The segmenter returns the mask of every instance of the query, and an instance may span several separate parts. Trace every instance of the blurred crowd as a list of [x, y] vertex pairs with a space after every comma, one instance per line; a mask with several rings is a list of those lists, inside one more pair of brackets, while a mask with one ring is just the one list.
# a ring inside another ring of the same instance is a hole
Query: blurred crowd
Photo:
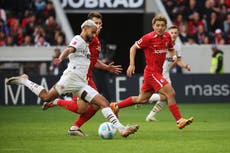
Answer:
[[163, 3], [173, 23], [173, 24], [177, 25], [180, 29], [180, 37], [183, 43], [183, 44], [187, 44], [191, 45], [196, 44], [214, 44], [219, 45], [226, 44], [230, 44], [230, 0], [162, 0]]
[[42, 46], [46, 47], [51, 46], [62, 46], [66, 44], [65, 35], [60, 27], [57, 22], [53, 3], [48, 0], [0, 0], [0, 46], [33, 46], [37, 47]]

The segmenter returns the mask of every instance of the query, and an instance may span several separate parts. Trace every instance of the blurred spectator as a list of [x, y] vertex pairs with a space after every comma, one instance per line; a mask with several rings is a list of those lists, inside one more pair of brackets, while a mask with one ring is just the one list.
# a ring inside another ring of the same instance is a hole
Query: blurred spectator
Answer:
[[197, 27], [200, 26], [202, 26], [204, 30], [204, 23], [200, 18], [200, 16], [198, 12], [194, 12], [191, 16], [190, 14], [190, 20], [188, 22], [188, 29], [189, 35], [195, 36], [193, 35], [195, 35], [197, 31]]
[[59, 28], [58, 25], [55, 20], [54, 16], [49, 16], [45, 23], [44, 28], [46, 35], [47, 40], [51, 43], [54, 43], [54, 38], [55, 30]]
[[0, 19], [0, 31], [2, 31], [7, 35], [11, 34], [10, 33], [10, 31], [7, 25], [8, 24], [5, 24], [4, 20]]
[[224, 32], [227, 33], [228, 33], [228, 32], [230, 29], [230, 13], [228, 13], [225, 21], [224, 22]]
[[221, 5], [220, 6], [220, 10], [219, 17], [220, 23], [223, 23], [227, 18], [228, 10], [227, 5], [223, 4]]
[[210, 73], [213, 74], [223, 74], [224, 72], [224, 68], [223, 55], [224, 55], [223, 51], [219, 50], [221, 49], [218, 49], [216, 45], [213, 45], [211, 49], [212, 49], [212, 56], [210, 68]]
[[213, 11], [210, 16], [210, 20], [211, 21], [207, 22], [207, 27], [209, 32], [214, 33], [216, 29], [220, 28], [221, 30], [221, 25], [217, 17], [217, 13], [214, 11]]
[[9, 35], [7, 36], [6, 37], [6, 41], [5, 45], [8, 47], [10, 47], [17, 46], [17, 45], [14, 40], [13, 36]]
[[210, 44], [210, 40], [208, 36], [205, 36], [203, 44], [207, 44], [205, 45]]
[[205, 23], [210, 23], [210, 18], [211, 14], [214, 10], [213, 9], [214, 3], [210, 0], [206, 0], [204, 5], [204, 9], [202, 11], [203, 15], [203, 19], [207, 22]]
[[0, 46], [5, 46], [6, 42], [6, 35], [4, 31], [0, 31]]
[[46, 34], [43, 28], [44, 27], [42, 27], [38, 25], [39, 26], [36, 26], [33, 33], [33, 39], [35, 44], [38, 40], [38, 39], [41, 35], [45, 37]]
[[33, 46], [32, 39], [30, 35], [26, 35], [24, 41], [25, 42], [21, 45], [24, 46]]
[[20, 22], [18, 18], [13, 17], [9, 19], [9, 27], [11, 34], [11, 35], [15, 36], [16, 35], [18, 30], [20, 26]]
[[65, 41], [65, 37], [64, 34], [60, 33], [56, 35], [55, 36], [55, 40], [54, 45], [57, 46], [62, 46], [66, 45]]
[[188, 36], [188, 42], [185, 43], [185, 45], [189, 45], [189, 46], [193, 45], [197, 45], [195, 41], [194, 36]]
[[184, 14], [186, 18], [187, 16], [187, 20], [193, 20], [194, 19], [193, 15], [194, 17], [194, 12], [200, 12], [198, 10], [197, 1], [195, 0], [187, 0], [186, 2], [186, 6]]
[[223, 37], [221, 29], [216, 29], [214, 35], [212, 42], [213, 44], [220, 45], [225, 43], [225, 41]]
[[5, 24], [7, 22], [7, 18], [5, 10], [2, 8], [0, 8], [0, 19], [4, 21]]
[[205, 26], [199, 25], [197, 29], [197, 31], [194, 37], [195, 38], [195, 42], [198, 44], [204, 44], [205, 38], [209, 37], [208, 36], [208, 33], [205, 32], [204, 27]]
[[45, 8], [42, 13], [45, 19], [46, 19], [50, 16], [53, 16], [55, 19], [56, 16], [53, 4], [51, 1], [48, 1], [46, 4]]
[[36, 13], [41, 12], [45, 9], [46, 3], [44, 0], [35, 0], [34, 7], [35, 5], [35, 11], [38, 12]]
[[179, 36], [183, 44], [187, 43], [188, 41], [188, 36], [187, 25], [182, 25], [178, 28], [180, 28], [180, 32]]
[[[9, 0], [0, 1], [0, 31], [4, 31], [4, 37], [9, 35], [13, 36], [15, 42], [18, 46], [23, 45], [29, 45], [37, 43], [38, 38], [41, 35], [43, 35], [48, 44], [55, 45], [65, 45], [65, 35], [56, 35], [57, 30], [62, 33], [61, 28], [57, 23], [55, 19], [56, 16], [54, 6], [52, 1], [48, 0], [22, 0], [18, 1], [14, 0], [13, 1]], [[4, 46], [5, 38], [4, 40], [2, 35], [1, 42], [2, 46]], [[25, 41], [25, 35], [27, 35], [27, 41]], [[28, 40], [29, 38], [32, 42], [32, 43]]]
[[[61, 64], [57, 65], [55, 65], [53, 64], [53, 60], [52, 60], [50, 64], [49, 69], [51, 75], [58, 75], [63, 73], [63, 72], [66, 68], [68, 64], [68, 59], [64, 59]], [[53, 59], [57, 58], [61, 55], [61, 50], [59, 48], [55, 48], [54, 52]]]
[[173, 25], [177, 25], [175, 26], [179, 27], [186, 24], [186, 20], [185, 22], [184, 18], [182, 14], [179, 14], [175, 17], [177, 18], [173, 21]]
[[35, 47], [50, 47], [50, 44], [46, 41], [44, 36], [42, 35], [41, 34], [38, 38], [37, 42], [35, 43]]
[[24, 42], [25, 37], [24, 36], [24, 31], [23, 27], [19, 27], [17, 33], [14, 38], [16, 43], [18, 44], [16, 45], [22, 45]]
[[28, 19], [28, 21], [25, 28], [25, 33], [29, 35], [32, 35], [34, 32], [35, 28], [37, 24], [36, 21], [36, 15], [32, 13], [30, 13]]
[[30, 16], [31, 12], [31, 10], [27, 9], [26, 9], [24, 13], [24, 17], [22, 19], [21, 24], [23, 28], [26, 28], [26, 26], [29, 21]]

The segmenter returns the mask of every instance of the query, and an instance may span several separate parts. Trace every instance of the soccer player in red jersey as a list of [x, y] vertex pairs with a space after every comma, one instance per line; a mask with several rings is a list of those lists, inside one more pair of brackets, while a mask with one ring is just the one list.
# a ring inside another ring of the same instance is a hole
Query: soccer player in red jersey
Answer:
[[175, 99], [175, 92], [173, 88], [169, 82], [162, 76], [163, 64], [166, 57], [166, 53], [169, 52], [172, 58], [176, 63], [177, 57], [176, 52], [173, 47], [173, 44], [170, 36], [168, 32], [165, 32], [167, 23], [167, 21], [165, 17], [161, 15], [158, 15], [153, 18], [152, 22], [153, 32], [146, 34], [140, 39], [134, 43], [130, 49], [130, 64], [127, 70], [127, 76], [130, 77], [135, 73], [135, 56], [138, 49], [143, 49], [145, 54], [146, 62], [144, 73], [144, 82], [142, 86], [141, 91], [138, 97], [136, 96], [130, 97], [124, 100], [117, 103], [111, 103], [110, 105], [114, 112], [119, 108], [123, 108], [139, 103], [147, 103], [152, 94], [156, 92], [160, 93], [161, 99], [167, 99], [168, 107], [170, 111], [174, 117], [177, 123], [177, 128], [181, 129], [193, 122], [193, 118], [186, 119], [182, 118], [182, 117]]
[[[56, 99], [55, 101], [48, 103], [45, 102], [42, 107], [43, 107], [43, 111], [51, 107], [56, 106], [60, 106], [66, 109], [75, 113], [80, 114], [80, 115], [68, 131], [68, 134], [71, 135], [85, 136], [86, 134], [82, 131], [80, 129], [81, 126], [86, 122], [99, 110], [98, 106], [93, 104], [89, 105], [77, 97], [77, 96], [73, 95], [73, 100]], [[87, 18], [95, 22], [98, 26], [97, 36], [89, 43], [90, 55], [90, 64], [87, 75], [88, 84], [92, 87], [97, 90], [97, 88], [93, 80], [92, 74], [94, 67], [106, 70], [112, 73], [118, 74], [121, 73], [122, 69], [120, 65], [113, 65], [113, 63], [108, 64], [108, 65], [103, 63], [103, 62], [98, 59], [100, 51], [101, 51], [101, 45], [98, 36], [102, 28], [102, 15], [98, 12], [90, 12]], [[85, 107], [85, 105], [88, 105], [88, 107]]]

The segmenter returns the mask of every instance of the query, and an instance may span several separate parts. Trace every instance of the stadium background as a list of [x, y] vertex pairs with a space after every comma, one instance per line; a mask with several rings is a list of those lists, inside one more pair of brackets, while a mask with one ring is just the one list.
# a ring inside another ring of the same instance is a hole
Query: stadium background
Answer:
[[[44, 83], [45, 87], [50, 88], [60, 76], [54, 76], [47, 70], [52, 59], [53, 50], [58, 47], [63, 49], [73, 35], [80, 33], [80, 24], [86, 19], [88, 11], [96, 10], [102, 13], [103, 17], [103, 29], [100, 35], [101, 41], [105, 52], [109, 50], [112, 55], [112, 59], [117, 64], [121, 64], [124, 70], [122, 75], [116, 76], [106, 73], [105, 74], [107, 88], [109, 89], [109, 100], [119, 100], [129, 96], [138, 94], [142, 79], [143, 67], [145, 66], [143, 53], [139, 51], [136, 60], [136, 76], [131, 79], [126, 78], [125, 71], [129, 63], [129, 47], [142, 35], [151, 31], [151, 21], [154, 15], [160, 13], [168, 17], [168, 25], [171, 25], [173, 21], [171, 13], [169, 14], [164, 0], [160, 1], [142, 0], [130, 1], [126, 0], [122, 1], [110, 0], [106, 2], [98, 0], [99, 1], [82, 0], [78, 1], [63, 0], [59, 1], [52, 1], [55, 11], [56, 21], [65, 35], [66, 42], [62, 45], [53, 44], [49, 47], [36, 47], [32, 46], [26, 47], [15, 45], [13, 47], [5, 46], [0, 47], [1, 76], [0, 81], [1, 85], [0, 104], [3, 105], [7, 104], [11, 105], [36, 104], [40, 104], [40, 101], [26, 89], [19, 87], [8, 87], [5, 83], [5, 78], [25, 72], [29, 74], [31, 78], [38, 82]], [[229, 80], [230, 66], [228, 68], [230, 55], [228, 42], [217, 46], [224, 51], [224, 59], [225, 75], [209, 75], [209, 67], [211, 59], [211, 47], [212, 43], [206, 44], [194, 44], [190, 45], [185, 42], [182, 47], [184, 59], [192, 66], [192, 71], [179, 74], [172, 74], [172, 78], [177, 94], [178, 102], [229, 102], [230, 94], [230, 84]], [[10, 0], [0, 5], [13, 9], [20, 3], [22, 5], [21, 1]], [[214, 1], [217, 7], [223, 1]], [[169, 2], [178, 3], [180, 2], [171, 0]], [[227, 7], [228, 1], [224, 1]], [[24, 2], [34, 2], [25, 0]], [[226, 8], [229, 12], [229, 7]], [[200, 3], [205, 1], [198, 1]]]

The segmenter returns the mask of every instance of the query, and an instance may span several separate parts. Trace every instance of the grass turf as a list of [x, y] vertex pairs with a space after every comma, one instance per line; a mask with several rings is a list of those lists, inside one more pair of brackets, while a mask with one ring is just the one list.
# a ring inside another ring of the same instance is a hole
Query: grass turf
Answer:
[[151, 153], [149, 152], [158, 153], [226, 153], [230, 152], [230, 148], [229, 144], [230, 140], [230, 104], [179, 104], [180, 110], [184, 117], [194, 116], [195, 119], [193, 124], [182, 130], [177, 129], [175, 122], [167, 108], [165, 108], [156, 116], [159, 121], [152, 123], [145, 122], [145, 117], [150, 110], [152, 105], [144, 105], [139, 109], [137, 110], [133, 107], [131, 107], [120, 110], [120, 121], [125, 124], [140, 124], [140, 129], [135, 135], [131, 135], [127, 138], [123, 138], [117, 133], [114, 139], [110, 140], [102, 140], [97, 134], [97, 130], [100, 124], [105, 121], [103, 115], [99, 112], [88, 122], [81, 129], [88, 134], [88, 137], [67, 136], [67, 131], [71, 124], [74, 122], [78, 115], [75, 114], [58, 107], [43, 112], [39, 106], [0, 106], [0, 153], [74, 153], [99, 153], [103, 152], [114, 153]]

